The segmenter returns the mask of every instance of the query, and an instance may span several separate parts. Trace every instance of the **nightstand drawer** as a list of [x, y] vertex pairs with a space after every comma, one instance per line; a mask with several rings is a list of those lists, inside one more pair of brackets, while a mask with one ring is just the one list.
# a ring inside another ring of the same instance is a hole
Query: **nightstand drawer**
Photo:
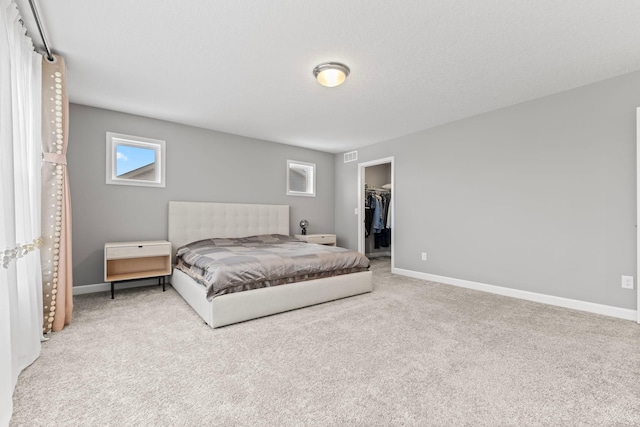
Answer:
[[139, 245], [124, 246], [112, 247], [106, 247], [106, 259], [136, 258], [169, 255], [171, 254], [171, 248], [170, 244], [156, 244], [146, 245], [143, 244]]
[[310, 243], [335, 246], [337, 241], [335, 234], [313, 234], [301, 235], [297, 234], [293, 236], [299, 240]]
[[311, 235], [307, 237], [307, 242], [311, 243], [322, 244], [335, 244], [336, 242], [336, 236], [334, 235]]

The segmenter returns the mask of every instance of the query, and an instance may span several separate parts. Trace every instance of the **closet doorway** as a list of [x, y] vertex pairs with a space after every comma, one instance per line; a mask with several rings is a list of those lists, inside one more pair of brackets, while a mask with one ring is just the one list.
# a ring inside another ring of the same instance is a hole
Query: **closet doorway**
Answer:
[[394, 267], [395, 226], [394, 177], [394, 156], [358, 164], [358, 251], [371, 258], [380, 257], [391, 257], [391, 271]]

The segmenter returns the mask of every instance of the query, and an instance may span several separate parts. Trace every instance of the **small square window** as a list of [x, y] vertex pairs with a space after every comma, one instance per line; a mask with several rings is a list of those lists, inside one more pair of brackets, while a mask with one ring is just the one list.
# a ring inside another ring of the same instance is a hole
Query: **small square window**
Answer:
[[287, 160], [287, 195], [294, 196], [300, 196], [315, 197], [315, 164], [297, 161]]
[[106, 137], [107, 154], [106, 179], [106, 184], [165, 187], [165, 141], [147, 138], [107, 132]]

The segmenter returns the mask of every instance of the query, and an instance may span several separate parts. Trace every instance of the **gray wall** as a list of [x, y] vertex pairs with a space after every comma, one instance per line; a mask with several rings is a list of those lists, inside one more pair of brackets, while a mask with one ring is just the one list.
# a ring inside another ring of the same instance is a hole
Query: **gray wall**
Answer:
[[[71, 104], [70, 109], [70, 121], [68, 161], [72, 201], [74, 286], [103, 283], [103, 248], [104, 242], [167, 239], [167, 202], [172, 200], [278, 204], [290, 204], [291, 234], [298, 231], [297, 223], [304, 217], [310, 221], [309, 233], [334, 232], [334, 155], [320, 152], [197, 128], [112, 111]], [[136, 187], [105, 184], [106, 131], [165, 140], [167, 155], [167, 188]], [[286, 196], [286, 159], [316, 163], [317, 185], [315, 198]]]
[[[636, 275], [636, 107], [640, 105], [640, 71], [627, 75], [452, 123], [360, 149], [359, 163], [391, 156], [395, 156], [395, 267], [421, 272], [631, 309], [636, 309], [636, 291], [621, 289], [621, 275]], [[344, 164], [341, 154], [336, 156], [336, 231], [339, 245], [357, 249], [357, 217], [352, 213], [357, 204], [357, 162]], [[424, 251], [428, 253], [428, 262], [421, 261], [419, 254]]]

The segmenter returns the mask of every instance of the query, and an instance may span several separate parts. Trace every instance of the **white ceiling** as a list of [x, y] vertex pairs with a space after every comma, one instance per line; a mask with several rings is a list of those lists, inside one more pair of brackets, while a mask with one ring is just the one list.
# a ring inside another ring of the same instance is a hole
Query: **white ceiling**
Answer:
[[[640, 69], [640, 2], [628, 0], [609, 1], [603, 0], [326, 0], [322, 1], [280, 0], [178, 1], [160, 0], [38, 0], [37, 4], [49, 43], [67, 61], [70, 102], [131, 113], [236, 134], [335, 153], [367, 145]], [[312, 68], [324, 61], [344, 62], [352, 71], [344, 85], [332, 89], [321, 86], [313, 79]], [[18, 1], [25, 20], [30, 21], [26, 0]], [[41, 39], [32, 31], [35, 44]]]

